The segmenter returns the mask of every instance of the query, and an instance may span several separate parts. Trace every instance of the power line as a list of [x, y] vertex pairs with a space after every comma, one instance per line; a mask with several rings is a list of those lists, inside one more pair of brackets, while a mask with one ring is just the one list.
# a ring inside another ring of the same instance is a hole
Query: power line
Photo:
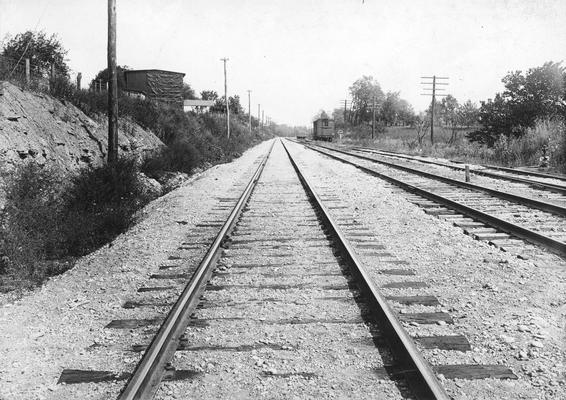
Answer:
[[251, 114], [251, 90], [247, 90], [248, 94], [248, 105], [249, 123], [249, 132], [251, 136], [252, 131], [252, 127], [251, 123], [252, 119]]
[[116, 0], [108, 0], [108, 44], [107, 51], [109, 79], [108, 96], [108, 163], [115, 163], [118, 159], [118, 114], [117, 91], [116, 38]]
[[224, 65], [224, 85], [225, 93], [226, 115], [227, 135], [228, 140], [230, 137], [230, 115], [228, 99], [227, 92], [227, 81], [226, 62], [230, 59], [226, 58], [222, 58], [219, 60], [223, 61]]
[[[421, 95], [432, 96], [431, 107], [431, 144], [435, 143], [434, 142], [434, 113], [436, 98], [436, 96], [442, 97], [448, 94], [436, 94], [437, 90], [445, 91], [446, 89], [435, 87], [438, 85], [448, 85], [448, 82], [442, 82], [442, 80], [448, 80], [450, 77], [438, 77], [434, 75], [432, 77], [424, 76], [420, 78], [426, 81], [420, 83], [423, 85], [432, 85], [432, 87], [424, 87], [421, 89], [431, 91], [430, 93], [421, 93]], [[438, 79], [441, 82], [437, 82]]]

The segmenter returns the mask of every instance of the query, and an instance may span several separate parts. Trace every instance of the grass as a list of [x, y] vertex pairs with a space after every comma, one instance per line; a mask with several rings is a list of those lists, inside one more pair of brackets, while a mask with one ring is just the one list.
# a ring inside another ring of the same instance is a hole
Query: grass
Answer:
[[512, 138], [502, 137], [491, 147], [470, 142], [464, 137], [467, 131], [463, 130], [458, 133], [455, 141], [451, 142], [451, 130], [435, 126], [435, 144], [430, 144], [430, 129], [421, 144], [418, 143], [415, 129], [408, 127], [387, 127], [385, 131], [373, 140], [365, 134], [360, 138], [358, 134], [343, 138], [343, 143], [377, 148], [388, 151], [399, 152], [408, 154], [444, 158], [462, 162], [481, 164], [490, 164], [510, 167], [523, 166], [536, 166], [540, 163], [546, 148], [546, 153], [549, 157], [549, 164], [551, 171], [566, 172], [566, 125], [562, 122], [545, 120], [540, 121], [521, 138]]

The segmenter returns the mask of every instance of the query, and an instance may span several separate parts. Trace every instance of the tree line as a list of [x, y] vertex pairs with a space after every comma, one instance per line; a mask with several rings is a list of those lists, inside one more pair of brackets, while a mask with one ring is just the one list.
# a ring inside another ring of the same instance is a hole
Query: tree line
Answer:
[[[375, 112], [375, 123], [383, 127], [390, 126], [404, 126], [413, 127], [424, 124], [429, 124], [430, 118], [431, 106], [424, 112], [417, 114], [409, 102], [401, 97], [398, 91], [383, 92], [379, 83], [371, 76], [363, 76], [352, 84], [349, 89], [351, 97], [350, 106], [335, 108], [332, 115], [338, 125], [347, 124], [354, 126], [371, 123]], [[462, 104], [453, 96], [450, 95], [435, 103], [435, 125], [449, 127], [453, 132], [454, 137], [459, 129], [469, 129], [477, 124], [478, 110], [476, 105], [469, 100]]]
[[[493, 147], [500, 138], [521, 138], [540, 121], [566, 121], [566, 69], [561, 62], [547, 62], [541, 66], [522, 71], [511, 71], [501, 79], [506, 90], [496, 94], [494, 98], [481, 102], [479, 107], [470, 100], [460, 103], [453, 95], [448, 95], [435, 103], [434, 125], [449, 129], [451, 133], [450, 142], [455, 142], [458, 132], [465, 131], [469, 141]], [[406, 100], [402, 99], [399, 92], [392, 91], [384, 92], [378, 82], [371, 76], [362, 76], [349, 87], [351, 99], [347, 107], [336, 107], [331, 114], [338, 126], [350, 126], [354, 127], [371, 124], [375, 113], [375, 123], [382, 128], [395, 125], [413, 127], [421, 132], [430, 128], [432, 104], [423, 112], [417, 114]]]

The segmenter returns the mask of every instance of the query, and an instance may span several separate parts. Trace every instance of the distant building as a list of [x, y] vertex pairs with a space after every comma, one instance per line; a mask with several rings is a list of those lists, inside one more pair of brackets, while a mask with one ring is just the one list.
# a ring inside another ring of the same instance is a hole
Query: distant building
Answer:
[[138, 97], [162, 103], [174, 105], [180, 108], [183, 107], [183, 101], [182, 94], [184, 73], [153, 69], [146, 70], [128, 70], [124, 71], [125, 86], [124, 90], [129, 96]]
[[192, 111], [199, 112], [203, 112], [207, 111], [215, 104], [215, 100], [205, 100], [196, 99], [192, 100], [184, 100], [183, 105], [183, 109], [185, 112]]

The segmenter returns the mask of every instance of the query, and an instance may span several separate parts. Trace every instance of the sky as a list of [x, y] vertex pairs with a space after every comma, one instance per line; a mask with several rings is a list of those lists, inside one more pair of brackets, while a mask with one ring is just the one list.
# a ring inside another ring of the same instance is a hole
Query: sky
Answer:
[[[186, 80], [196, 91], [214, 90], [223, 95], [224, 85], [222, 58], [228, 57], [228, 95], [240, 95], [242, 105], [248, 110], [247, 90], [251, 90], [252, 114], [257, 115], [257, 103], [273, 121], [293, 125], [308, 125], [320, 109], [331, 111], [350, 99], [349, 88], [355, 80], [365, 75], [373, 76], [385, 91], [399, 91], [402, 98], [409, 101], [417, 112], [425, 109], [431, 100], [423, 94], [420, 76], [449, 76], [447, 91], [461, 102], [470, 99], [477, 103], [492, 97], [503, 88], [501, 80], [509, 71], [522, 70], [542, 65], [546, 61], [566, 60], [566, 0], [317, 0], [117, 0], [117, 62], [135, 69], [162, 69], [183, 72]], [[0, 0], [0, 40], [27, 30], [43, 30], [49, 34], [56, 33], [67, 50], [68, 63], [74, 74], [81, 71], [84, 83], [90, 82], [97, 72], [106, 67], [107, 25], [107, 0]]]

